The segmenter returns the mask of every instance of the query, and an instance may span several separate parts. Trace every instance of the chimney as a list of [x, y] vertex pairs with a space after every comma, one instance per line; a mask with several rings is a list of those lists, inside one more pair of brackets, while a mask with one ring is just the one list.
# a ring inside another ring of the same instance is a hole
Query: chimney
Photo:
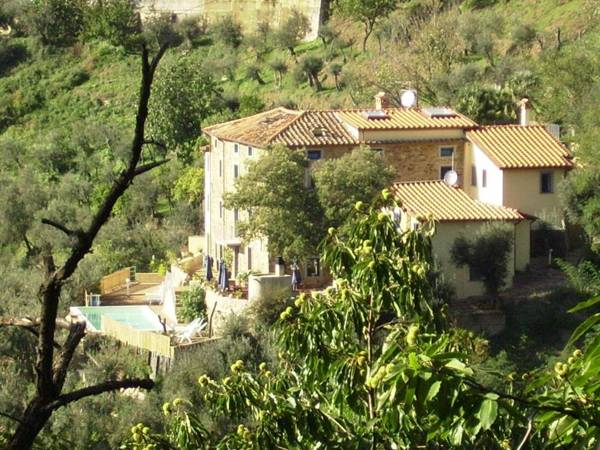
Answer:
[[385, 92], [380, 92], [375, 95], [375, 106], [376, 110], [380, 110], [391, 107], [390, 106], [390, 100], [389, 95]]
[[523, 98], [517, 103], [519, 110], [518, 115], [519, 121], [519, 125], [524, 126], [530, 125], [529, 124], [529, 101], [527, 98]]

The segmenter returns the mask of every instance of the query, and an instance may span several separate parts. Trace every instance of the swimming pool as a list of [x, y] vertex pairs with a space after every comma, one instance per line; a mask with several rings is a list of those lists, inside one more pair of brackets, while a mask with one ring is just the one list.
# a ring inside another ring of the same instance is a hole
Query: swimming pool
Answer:
[[76, 316], [86, 320], [88, 330], [93, 331], [101, 331], [101, 317], [105, 316], [136, 329], [144, 331], [162, 331], [163, 328], [156, 314], [147, 305], [136, 305], [134, 306], [88, 306], [70, 307], [70, 312], [71, 316]]

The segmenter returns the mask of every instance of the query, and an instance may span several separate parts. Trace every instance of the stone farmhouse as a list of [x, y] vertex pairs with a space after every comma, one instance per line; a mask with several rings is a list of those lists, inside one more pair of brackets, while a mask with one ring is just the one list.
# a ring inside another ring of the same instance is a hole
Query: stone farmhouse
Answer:
[[[449, 250], [455, 238], [462, 233], [469, 235], [487, 222], [502, 221], [514, 226], [514, 241], [507, 286], [511, 285], [513, 272], [527, 269], [530, 258], [530, 229], [533, 222], [542, 218], [557, 227], [564, 227], [556, 186], [572, 166], [570, 151], [542, 126], [527, 124], [527, 103], [521, 104], [520, 125], [481, 126], [450, 108], [389, 107], [387, 95], [379, 93], [372, 109], [311, 110], [300, 111], [278, 108], [248, 117], [205, 128], [204, 132], [210, 140], [209, 150], [205, 152], [205, 250], [215, 258], [222, 258], [226, 247], [233, 252], [232, 276], [244, 271], [271, 273], [275, 270], [275, 255], [269, 255], [264, 239], [246, 243], [237, 234], [236, 223], [245, 218], [245, 212], [228, 210], [223, 207], [223, 194], [234, 189], [235, 178], [243, 175], [247, 161], [269, 151], [269, 145], [282, 144], [305, 153], [310, 166], [321, 159], [338, 157], [363, 144], [381, 153], [387, 164], [394, 168], [396, 180], [392, 190], [402, 203], [404, 210], [395, 212], [395, 218], [402, 227], [414, 226], [426, 216], [437, 221], [433, 249], [447, 280], [454, 284], [459, 298], [483, 293], [483, 285], [469, 270], [456, 268], [450, 261]], [[319, 264], [318, 255], [313, 256], [304, 269], [305, 287], [319, 286], [327, 278]], [[450, 171], [454, 171], [452, 186], [443, 180]]]

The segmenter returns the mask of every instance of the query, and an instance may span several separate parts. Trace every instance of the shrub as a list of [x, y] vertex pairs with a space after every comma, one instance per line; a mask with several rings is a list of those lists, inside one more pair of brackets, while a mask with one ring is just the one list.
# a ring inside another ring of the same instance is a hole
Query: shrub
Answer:
[[263, 297], [255, 302], [251, 308], [250, 313], [255, 328], [267, 328], [274, 324], [278, 319], [281, 313], [289, 306], [293, 305], [293, 299], [289, 294], [289, 290], [283, 290], [280, 292], [274, 292], [269, 295]]
[[537, 31], [532, 25], [528, 24], [521, 24], [514, 29], [512, 33], [513, 40], [516, 45], [523, 46], [527, 46], [533, 42], [537, 36]]
[[261, 76], [260, 69], [259, 65], [252, 64], [246, 67], [246, 77], [254, 81], [257, 81], [260, 85], [264, 85], [265, 83]]
[[207, 317], [206, 303], [205, 299], [206, 295], [205, 290], [200, 286], [196, 284], [191, 286], [189, 290], [181, 295], [181, 299], [180, 318], [185, 321], [191, 321], [199, 317]]
[[13, 67], [17, 65], [26, 59], [28, 55], [26, 47], [22, 44], [0, 39], [0, 77], [6, 73]]
[[243, 38], [242, 30], [241, 26], [231, 15], [223, 17], [219, 22], [217, 22], [212, 29], [212, 33], [216, 40], [232, 48], [238, 48], [242, 42]]

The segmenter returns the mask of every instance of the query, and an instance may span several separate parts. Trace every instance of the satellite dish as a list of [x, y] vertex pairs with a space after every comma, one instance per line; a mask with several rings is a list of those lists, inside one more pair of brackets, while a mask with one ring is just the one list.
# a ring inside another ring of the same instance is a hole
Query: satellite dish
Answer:
[[415, 106], [417, 101], [416, 91], [412, 90], [407, 90], [402, 93], [401, 98], [401, 105], [405, 108], [411, 108]]
[[458, 176], [457, 172], [453, 170], [448, 170], [445, 174], [443, 179], [445, 183], [452, 187], [456, 185], [458, 180]]

